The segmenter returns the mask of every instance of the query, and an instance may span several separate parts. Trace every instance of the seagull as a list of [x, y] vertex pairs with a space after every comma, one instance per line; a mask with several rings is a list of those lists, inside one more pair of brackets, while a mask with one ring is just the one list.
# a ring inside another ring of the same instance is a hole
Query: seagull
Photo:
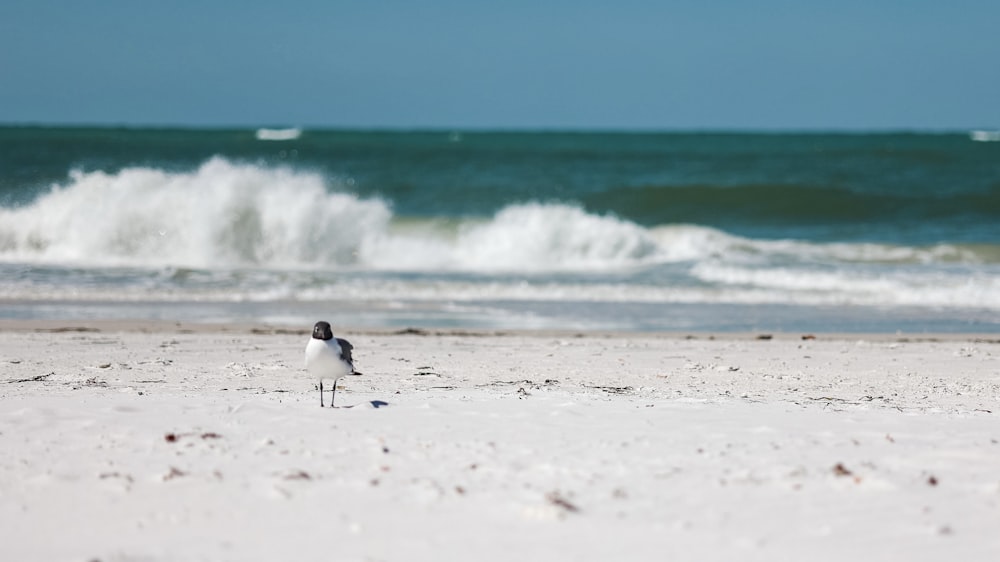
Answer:
[[355, 371], [351, 354], [353, 347], [348, 341], [340, 338], [334, 338], [330, 324], [324, 320], [316, 323], [313, 329], [312, 336], [305, 349], [305, 369], [319, 380], [321, 407], [323, 407], [323, 379], [333, 379], [333, 390], [331, 398], [331, 408], [335, 407], [334, 402], [337, 380], [348, 375], [362, 375]]

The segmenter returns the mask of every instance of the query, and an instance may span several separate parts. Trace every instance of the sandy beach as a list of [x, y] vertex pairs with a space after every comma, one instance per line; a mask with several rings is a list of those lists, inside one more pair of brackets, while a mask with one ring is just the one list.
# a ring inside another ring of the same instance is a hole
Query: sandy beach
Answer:
[[352, 342], [361, 376], [340, 380], [336, 409], [320, 409], [317, 386], [301, 367], [307, 330], [163, 323], [5, 321], [0, 327], [0, 559], [69, 561], [294, 560], [992, 560], [1000, 556], [1000, 343], [995, 337], [796, 334], [616, 334], [536, 332], [334, 331]]

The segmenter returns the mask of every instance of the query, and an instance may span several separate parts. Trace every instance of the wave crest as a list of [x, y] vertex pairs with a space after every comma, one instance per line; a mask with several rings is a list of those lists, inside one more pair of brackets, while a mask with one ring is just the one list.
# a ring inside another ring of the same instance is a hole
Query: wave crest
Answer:
[[345, 193], [328, 193], [323, 178], [314, 174], [236, 164], [215, 157], [191, 173], [173, 173], [147, 168], [129, 168], [114, 174], [73, 171], [66, 186], [57, 186], [30, 205], [17, 209], [0, 211], [0, 256], [9, 261], [104, 265], [213, 267], [259, 265], [294, 266], [312, 263], [350, 263], [367, 232], [384, 230], [392, 216], [388, 206], [380, 200], [362, 200]]
[[388, 203], [330, 189], [320, 174], [230, 162], [217, 156], [190, 173], [131, 167], [116, 173], [72, 171], [69, 180], [22, 208], [0, 210], [0, 257], [3, 261], [94, 266], [191, 267], [349, 268], [383, 270], [517, 271], [604, 270], [661, 261], [670, 257], [653, 231], [616, 217], [593, 215], [573, 205], [528, 203], [508, 206], [491, 218], [396, 220]]
[[383, 268], [425, 269], [430, 265], [443, 269], [490, 272], [501, 271], [601, 270], [633, 266], [656, 257], [659, 249], [657, 243], [646, 229], [614, 217], [591, 215], [577, 207], [557, 204], [528, 203], [505, 207], [489, 220], [465, 220], [458, 225], [450, 240], [435, 232], [421, 237], [412, 235], [386, 237], [367, 258], [368, 263]]

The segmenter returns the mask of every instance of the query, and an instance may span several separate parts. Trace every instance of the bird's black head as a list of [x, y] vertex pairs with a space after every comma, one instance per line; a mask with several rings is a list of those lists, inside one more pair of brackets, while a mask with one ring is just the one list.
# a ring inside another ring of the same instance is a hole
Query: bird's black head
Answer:
[[327, 340], [331, 340], [333, 337], [331, 326], [328, 322], [320, 321], [315, 324], [312, 335], [313, 339]]

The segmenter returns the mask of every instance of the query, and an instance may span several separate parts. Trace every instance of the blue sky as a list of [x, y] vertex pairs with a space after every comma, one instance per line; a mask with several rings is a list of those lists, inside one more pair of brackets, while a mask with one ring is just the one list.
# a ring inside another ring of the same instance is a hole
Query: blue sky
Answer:
[[1000, 4], [997, 0], [905, 1], [603, 1], [308, 1], [102, 1], [4, 0], [0, 5], [0, 123], [226, 126], [274, 125], [413, 128], [680, 129], [954, 129], [1000, 126]]

